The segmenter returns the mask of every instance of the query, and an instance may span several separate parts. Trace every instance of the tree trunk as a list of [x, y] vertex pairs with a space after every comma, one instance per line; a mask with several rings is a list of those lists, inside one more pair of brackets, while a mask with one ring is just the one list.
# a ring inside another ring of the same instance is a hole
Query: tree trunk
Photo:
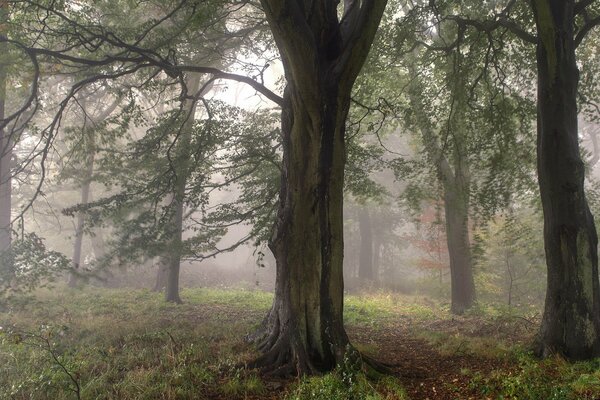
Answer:
[[252, 364], [275, 374], [300, 374], [331, 370], [347, 357], [356, 358], [358, 354], [350, 345], [343, 324], [343, 197], [345, 152], [345, 123], [349, 108], [352, 86], [367, 56], [385, 6], [385, 0], [360, 2], [345, 1], [344, 16], [338, 21], [338, 1], [327, 0], [316, 2], [305, 0], [261, 0], [263, 8], [283, 61], [287, 83], [282, 106], [283, 163], [278, 215], [270, 245], [276, 259], [277, 271], [274, 303], [266, 319], [259, 347], [265, 354]]
[[468, 215], [469, 205], [467, 184], [460, 176], [458, 170], [455, 174], [460, 178], [452, 181], [444, 180], [444, 199], [447, 243], [450, 261], [451, 289], [451, 312], [455, 314], [462, 314], [473, 305], [475, 297], [475, 291], [472, 267], [472, 262], [469, 235], [469, 219]]
[[277, 270], [275, 300], [268, 318], [268, 335], [259, 347], [267, 353], [258, 362], [277, 374], [310, 373], [331, 369], [342, 360], [349, 342], [343, 326], [343, 220], [342, 216], [345, 151], [344, 134], [345, 120], [348, 110], [348, 103], [337, 104], [337, 84], [324, 88], [315, 107], [305, 105], [301, 95], [292, 83], [288, 83], [282, 115], [284, 143], [283, 174], [277, 225], [270, 246], [276, 258]]
[[372, 281], [374, 277], [373, 272], [373, 235], [369, 210], [364, 206], [359, 211], [360, 248], [359, 278], [364, 281]]
[[[10, 136], [6, 129], [0, 127], [0, 253], [9, 249], [11, 245], [11, 207], [12, 187], [11, 170], [12, 150], [13, 144]], [[5, 110], [7, 79], [7, 72], [6, 67], [0, 59], [0, 122], [5, 118]], [[4, 27], [4, 23], [8, 18], [8, 3], [4, 2], [0, 7], [0, 39], [6, 39], [6, 33], [2, 31]], [[6, 53], [6, 43], [0, 43], [0, 53], [3, 57]]]
[[157, 267], [157, 272], [156, 281], [152, 291], [156, 292], [160, 292], [166, 287], [167, 283], [167, 279], [169, 267], [168, 260], [160, 256]]
[[532, 2], [535, 15], [538, 34], [537, 55], [538, 81], [538, 178], [544, 215], [544, 237], [548, 277], [544, 314], [540, 333], [539, 354], [545, 356], [558, 353], [569, 359], [588, 359], [600, 356], [600, 299], [597, 252], [597, 236], [593, 218], [587, 203], [584, 190], [584, 166], [579, 151], [576, 101], [579, 75], [575, 53], [574, 30], [574, 0], [537, 0]]
[[377, 232], [374, 232], [373, 239], [373, 274], [375, 281], [381, 281], [381, 261], [382, 241], [381, 234]]
[[[82, 248], [85, 220], [85, 212], [78, 212], [75, 231], [75, 238], [72, 262], [72, 267], [73, 271], [70, 274], [68, 284], [69, 287], [76, 287], [79, 281], [78, 277], [80, 273]], [[84, 206], [88, 204], [89, 200], [90, 190], [94, 167], [95, 153], [94, 134], [93, 130], [86, 133], [89, 135], [90, 141], [88, 152], [88, 157], [86, 169], [81, 188], [81, 199], [80, 204]]]
[[[182, 303], [179, 292], [180, 270], [182, 251], [183, 219], [187, 179], [189, 174], [191, 154], [190, 150], [197, 103], [196, 99], [188, 99], [183, 110], [185, 121], [180, 133], [179, 142], [177, 146], [177, 161], [174, 172], [175, 176], [173, 199], [171, 205], [174, 209], [174, 214], [169, 229], [172, 234], [168, 257], [169, 264], [167, 274], [165, 292], [165, 301], [181, 304]], [[189, 95], [196, 96], [200, 88], [200, 79], [199, 75], [190, 73], [186, 80], [186, 84]]]

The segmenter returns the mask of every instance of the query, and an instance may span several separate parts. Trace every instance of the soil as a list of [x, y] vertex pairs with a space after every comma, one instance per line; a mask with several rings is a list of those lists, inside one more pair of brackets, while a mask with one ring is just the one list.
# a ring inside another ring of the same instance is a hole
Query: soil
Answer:
[[[537, 325], [536, 321], [530, 321], [522, 319], [503, 319], [493, 320], [474, 317], [458, 317], [448, 320], [416, 321], [407, 316], [399, 316], [392, 321], [372, 327], [362, 326], [348, 326], [347, 331], [352, 343], [356, 344], [370, 356], [379, 361], [392, 366], [393, 374], [400, 379], [411, 400], [486, 400], [483, 396], [470, 386], [470, 376], [477, 373], [486, 376], [496, 369], [508, 373], [516, 367], [506, 358], [497, 358], [481, 355], [469, 354], [458, 346], [453, 353], [442, 351], [426, 340], [419, 338], [415, 332], [431, 332], [446, 335], [462, 335], [465, 339], [465, 345], [470, 338], [484, 337], [502, 340], [514, 344], [530, 341]], [[296, 380], [275, 380], [265, 377], [268, 394], [258, 397], [246, 397], [250, 400], [282, 399], [288, 386]], [[227, 313], [226, 307], [218, 311], [222, 313]]]

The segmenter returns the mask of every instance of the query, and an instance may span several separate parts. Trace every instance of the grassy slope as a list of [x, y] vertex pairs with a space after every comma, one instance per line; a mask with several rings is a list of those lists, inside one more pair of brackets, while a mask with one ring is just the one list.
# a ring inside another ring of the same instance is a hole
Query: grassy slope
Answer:
[[[598, 362], [568, 364], [560, 360], [535, 361], [523, 350], [535, 331], [536, 323], [506, 310], [480, 309], [465, 317], [454, 318], [436, 304], [417, 298], [383, 293], [347, 298], [345, 315], [351, 338], [359, 349], [386, 361], [403, 364], [398, 371], [405, 376], [400, 380], [390, 377], [373, 382], [347, 364], [331, 375], [286, 382], [266, 380], [254, 373], [237, 367], [257, 354], [242, 338], [256, 327], [271, 304], [271, 295], [260, 291], [197, 289], [183, 291], [184, 306], [164, 304], [161, 295], [147, 291], [88, 289], [83, 292], [61, 288], [53, 293], [40, 291], [34, 300], [0, 315], [0, 324], [4, 333], [0, 336], [0, 399], [70, 399], [79, 397], [86, 399], [244, 399], [285, 398], [291, 400], [324, 399], [403, 399], [408, 397], [400, 385], [405, 384], [413, 399], [424, 398], [433, 385], [433, 398], [457, 398], [560, 399], [598, 398], [600, 394], [600, 374]], [[425, 378], [411, 378], [410, 374], [422, 368]], [[422, 359], [418, 353], [426, 348], [433, 356]], [[438, 371], [436, 365], [445, 364], [455, 371]], [[453, 367], [462, 363], [470, 367]]]

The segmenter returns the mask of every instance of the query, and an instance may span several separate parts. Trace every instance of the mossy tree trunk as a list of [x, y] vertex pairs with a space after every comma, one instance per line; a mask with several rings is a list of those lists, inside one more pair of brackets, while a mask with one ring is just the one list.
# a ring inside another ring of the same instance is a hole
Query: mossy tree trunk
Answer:
[[385, 6], [386, 0], [345, 1], [344, 17], [338, 21], [337, 1], [279, 0], [261, 0], [263, 7], [283, 61], [287, 83], [282, 108], [283, 164], [278, 215], [270, 245], [277, 262], [275, 298], [259, 341], [259, 347], [266, 353], [252, 364], [274, 374], [303, 374], [331, 370], [349, 354], [357, 357], [358, 352], [352, 351], [343, 324], [343, 197], [345, 150], [345, 123], [349, 108], [351, 89], [368, 53]]
[[570, 359], [587, 359], [600, 356], [600, 297], [597, 254], [597, 237], [594, 220], [587, 204], [584, 188], [585, 169], [579, 151], [576, 101], [579, 75], [575, 54], [576, 44], [574, 38], [575, 2], [571, 0], [532, 0], [538, 34], [537, 55], [538, 83], [538, 177], [544, 215], [544, 236], [548, 276], [546, 300], [540, 335], [539, 351], [542, 356], [558, 353]]

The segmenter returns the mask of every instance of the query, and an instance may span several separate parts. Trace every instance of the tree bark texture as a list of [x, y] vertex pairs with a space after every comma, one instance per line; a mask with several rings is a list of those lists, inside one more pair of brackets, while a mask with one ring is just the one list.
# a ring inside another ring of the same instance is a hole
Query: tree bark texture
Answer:
[[283, 61], [287, 83], [282, 108], [283, 162], [278, 214], [270, 244], [277, 266], [275, 298], [257, 342], [264, 355], [251, 364], [264, 371], [279, 375], [314, 373], [330, 370], [350, 355], [359, 356], [352, 350], [343, 325], [343, 195], [345, 152], [345, 122], [348, 113], [352, 86], [365, 60], [385, 6], [385, 1], [347, 2], [344, 17], [339, 22], [337, 12], [337, 1], [262, 0], [262, 4]]
[[576, 102], [579, 72], [576, 61], [574, 34], [574, 0], [533, 0], [532, 4], [538, 33], [537, 56], [538, 82], [538, 134], [537, 155], [538, 177], [544, 216], [544, 238], [548, 275], [546, 300], [540, 334], [539, 353], [543, 356], [558, 354], [570, 359], [589, 359], [600, 355], [600, 295], [598, 275], [597, 236], [594, 221], [586, 200], [584, 189], [584, 165], [579, 151]]

